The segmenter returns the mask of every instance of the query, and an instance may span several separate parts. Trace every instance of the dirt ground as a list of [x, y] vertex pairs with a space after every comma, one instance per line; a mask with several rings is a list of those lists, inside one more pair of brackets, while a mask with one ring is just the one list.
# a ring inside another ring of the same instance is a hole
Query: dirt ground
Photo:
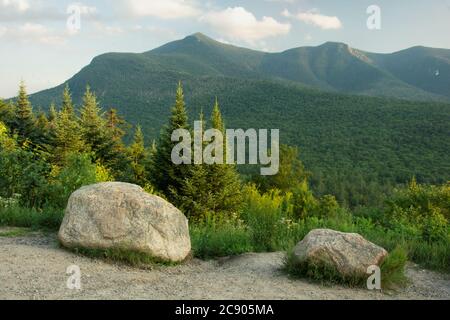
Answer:
[[[0, 237], [0, 299], [108, 299], [180, 299], [184, 300], [197, 299], [229, 299], [233, 300], [250, 299], [288, 299], [420, 299], [450, 299], [450, 280], [448, 276], [421, 269], [414, 265], [408, 265], [407, 272], [410, 282], [409, 286], [398, 291], [380, 292], [336, 286], [328, 287], [301, 280], [291, 279], [281, 272], [283, 253], [246, 254], [241, 256], [211, 261], [192, 260], [182, 265], [173, 267], [158, 266], [150, 270], [145, 270], [88, 258], [68, 252], [58, 247], [55, 235], [31, 234], [19, 234], [16, 236]], [[68, 275], [65, 270], [72, 265], [80, 266], [81, 273], [81, 290], [71, 290], [67, 288]]]

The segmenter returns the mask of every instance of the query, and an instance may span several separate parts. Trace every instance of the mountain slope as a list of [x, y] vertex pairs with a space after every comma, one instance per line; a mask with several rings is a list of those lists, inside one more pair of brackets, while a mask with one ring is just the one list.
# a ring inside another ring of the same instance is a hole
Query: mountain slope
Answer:
[[[401, 60], [403, 56], [371, 54], [350, 48], [343, 44], [330, 43], [314, 48], [297, 48], [282, 53], [270, 54], [221, 44], [202, 35], [197, 34], [142, 54], [122, 53], [110, 53], [99, 56], [68, 81], [75, 103], [79, 105], [87, 83], [95, 91], [104, 108], [114, 107], [133, 124], [141, 124], [148, 139], [157, 138], [161, 128], [167, 121], [178, 81], [183, 81], [191, 120], [196, 119], [202, 108], [208, 116], [215, 97], [219, 99], [228, 128], [280, 128], [282, 142], [300, 146], [306, 167], [314, 173], [313, 184], [319, 193], [332, 193], [354, 205], [365, 201], [360, 197], [371, 188], [385, 188], [406, 181], [415, 175], [420, 182], [442, 183], [450, 179], [450, 105], [432, 101], [422, 102], [344, 94], [338, 92], [370, 94], [374, 95], [384, 93], [393, 96], [438, 100], [447, 92], [437, 84], [432, 87], [434, 94], [413, 86], [426, 88], [427, 83], [419, 81], [421, 70], [395, 68], [395, 59]], [[47, 108], [52, 101], [59, 104], [64, 85], [31, 96], [32, 105]], [[432, 59], [444, 60], [447, 49]], [[400, 54], [414, 55], [414, 48]], [[445, 77], [445, 66], [441, 66], [443, 73], [442, 81], [447, 81]], [[409, 79], [408, 74], [417, 78]]]

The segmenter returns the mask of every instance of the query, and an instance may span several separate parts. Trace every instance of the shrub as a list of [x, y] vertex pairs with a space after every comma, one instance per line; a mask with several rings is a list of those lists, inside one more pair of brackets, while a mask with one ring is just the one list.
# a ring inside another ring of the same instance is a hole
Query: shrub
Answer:
[[253, 250], [251, 235], [248, 228], [239, 220], [235, 218], [219, 221], [211, 216], [209, 216], [205, 219], [190, 225], [190, 230], [193, 253], [195, 257], [207, 259], [211, 258], [242, 254]]
[[245, 202], [246, 204], [243, 211], [242, 218], [249, 227], [252, 237], [253, 244], [256, 251], [272, 251], [277, 249], [276, 242], [283, 212], [282, 213], [283, 202], [284, 199], [279, 190], [272, 190], [271, 192], [261, 195], [253, 184], [244, 188]]
[[381, 265], [381, 279], [383, 288], [393, 288], [405, 285], [407, 283], [407, 279], [405, 275], [405, 266], [407, 262], [408, 258], [406, 250], [403, 248], [398, 246], [387, 256]]
[[55, 231], [59, 229], [64, 215], [63, 210], [49, 207], [40, 210], [27, 208], [16, 206], [11, 206], [13, 207], [0, 208], [0, 225], [9, 226], [38, 229], [45, 229]]
[[93, 164], [89, 155], [85, 154], [73, 154], [68, 157], [67, 164], [62, 169], [54, 168], [54, 177], [52, 178], [48, 187], [48, 203], [59, 208], [64, 208], [67, 204], [68, 199], [73, 192], [85, 185], [89, 185], [96, 182], [97, 174], [97, 166]]

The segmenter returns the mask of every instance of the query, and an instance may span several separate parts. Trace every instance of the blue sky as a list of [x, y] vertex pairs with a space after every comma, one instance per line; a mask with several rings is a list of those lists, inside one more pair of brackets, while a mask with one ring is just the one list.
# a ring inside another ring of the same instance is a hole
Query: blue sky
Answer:
[[[62, 0], [0, 0], [0, 97], [10, 97], [15, 95], [20, 80], [25, 80], [30, 93], [58, 85], [72, 76], [99, 54], [112, 51], [127, 52], [143, 52], [196, 32], [201, 32], [220, 41], [266, 51], [282, 51], [293, 47], [315, 45], [328, 41], [344, 42], [355, 48], [376, 52], [392, 52], [418, 45], [445, 48], [450, 48], [450, 0], [343, 0], [337, 1], [325, 0], [250, 0], [246, 1], [222, 0], [199, 1], [195, 0], [82, 0], [78, 2]], [[367, 23], [369, 16], [367, 10], [370, 5], [376, 5], [380, 8], [381, 30], [369, 30]]]

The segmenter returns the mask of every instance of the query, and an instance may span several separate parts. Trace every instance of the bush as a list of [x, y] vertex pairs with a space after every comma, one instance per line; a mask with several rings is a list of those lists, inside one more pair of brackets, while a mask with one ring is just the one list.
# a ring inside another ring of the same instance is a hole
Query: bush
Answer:
[[405, 266], [407, 262], [408, 258], [407, 253], [405, 249], [401, 247], [397, 247], [386, 257], [381, 266], [381, 274], [382, 288], [393, 288], [405, 285], [407, 283], [407, 279], [405, 275]]
[[252, 237], [253, 244], [256, 251], [272, 251], [277, 249], [277, 237], [279, 237], [279, 231], [281, 219], [283, 214], [282, 210], [284, 202], [284, 198], [277, 189], [262, 195], [258, 192], [255, 186], [251, 185], [244, 188], [245, 201], [246, 205], [243, 211], [242, 218], [249, 227]]
[[11, 206], [13, 207], [0, 208], [0, 225], [37, 229], [43, 229], [55, 231], [58, 230], [62, 222], [64, 215], [63, 209], [45, 208], [41, 210], [27, 208], [16, 206]]
[[252, 251], [253, 249], [251, 235], [248, 228], [240, 221], [236, 219], [237, 218], [220, 221], [209, 216], [204, 220], [191, 225], [190, 228], [191, 239], [194, 256], [199, 258], [206, 259], [240, 254]]
[[47, 203], [48, 203], [55, 207], [61, 208], [65, 208], [68, 200], [71, 194], [82, 186], [93, 184], [97, 182], [97, 166], [93, 164], [89, 155], [87, 154], [73, 154], [68, 157], [67, 164], [61, 169], [54, 167], [53, 172], [53, 176], [48, 187], [48, 194]]

